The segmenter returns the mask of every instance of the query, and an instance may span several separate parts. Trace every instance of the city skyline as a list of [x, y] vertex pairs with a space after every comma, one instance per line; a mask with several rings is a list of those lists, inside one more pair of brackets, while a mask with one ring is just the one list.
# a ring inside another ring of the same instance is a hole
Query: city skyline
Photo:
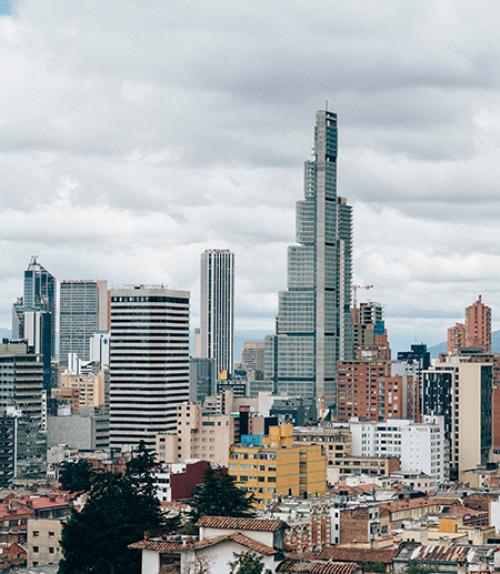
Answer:
[[[0, 240], [6, 257], [0, 281], [0, 326], [10, 327], [10, 305], [19, 293], [19, 276], [32, 252], [59, 278], [107, 278], [111, 285], [163, 282], [174, 289], [189, 289], [193, 296], [193, 321], [198, 320], [198, 256], [206, 248], [231, 248], [239, 261], [235, 316], [237, 331], [272, 332], [278, 292], [287, 280], [284, 250], [294, 237], [294, 204], [301, 196], [301, 161], [310, 144], [310, 116], [329, 99], [329, 108], [339, 114], [341, 134], [339, 186], [354, 208], [354, 281], [376, 285], [370, 297], [385, 304], [385, 316], [394, 351], [421, 340], [431, 344], [446, 340], [446, 329], [463, 316], [463, 309], [481, 293], [498, 318], [499, 243], [494, 230], [497, 205], [498, 75], [488, 50], [499, 8], [483, 4], [480, 10], [459, 2], [448, 8], [393, 6], [385, 3], [360, 26], [355, 8], [325, 8], [320, 19], [294, 6], [281, 20], [278, 7], [270, 7], [258, 18], [242, 8], [222, 4], [216, 20], [202, 7], [188, 29], [181, 10], [165, 12], [160, 2], [151, 10], [124, 11], [117, 22], [113, 3], [109, 3], [96, 24], [89, 11], [77, 18], [62, 4], [51, 3], [43, 9], [29, 0], [5, 10], [0, 19], [0, 42], [12, 85], [0, 97], [5, 139], [0, 154], [0, 171], [5, 210]], [[164, 37], [182, 30], [187, 40], [171, 55]], [[133, 30], [148, 49], [131, 54], [126, 39]], [[85, 31], [90, 19], [98, 41], [89, 48]], [[311, 37], [317, 37], [321, 50], [313, 55], [306, 49]], [[260, 33], [258, 43], [247, 30], [247, 43], [237, 41], [249, 26]], [[392, 50], [397, 42], [409, 49]], [[293, 45], [280, 38], [294, 36]], [[311, 63], [324, 62], [321, 71]]]

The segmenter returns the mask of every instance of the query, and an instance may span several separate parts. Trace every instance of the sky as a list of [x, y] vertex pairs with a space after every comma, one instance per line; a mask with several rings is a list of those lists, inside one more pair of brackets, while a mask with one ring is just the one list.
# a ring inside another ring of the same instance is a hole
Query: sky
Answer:
[[268, 1], [84, 0], [0, 0], [0, 301], [0, 327], [10, 327], [11, 304], [22, 291], [22, 272], [33, 253], [59, 279], [103, 278], [115, 287], [135, 283], [162, 283], [192, 292], [192, 327], [198, 324], [200, 253], [207, 248], [231, 248], [236, 254], [236, 330], [272, 333], [278, 292], [286, 286], [286, 247], [294, 241], [295, 202], [302, 197], [303, 162], [311, 156], [315, 112], [326, 105], [338, 113], [340, 134], [338, 192], [354, 205], [354, 282], [374, 284], [374, 289], [358, 296], [382, 301], [394, 350], [422, 340], [432, 344], [446, 339], [446, 327], [463, 317], [463, 309], [480, 294], [493, 308], [494, 320], [500, 316], [500, 41], [498, 37], [500, 3], [480, 0], [386, 1]]

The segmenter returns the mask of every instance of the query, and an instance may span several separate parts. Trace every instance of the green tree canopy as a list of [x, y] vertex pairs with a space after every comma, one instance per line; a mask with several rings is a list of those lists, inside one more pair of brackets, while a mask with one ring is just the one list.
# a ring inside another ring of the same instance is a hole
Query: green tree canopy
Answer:
[[64, 461], [61, 466], [59, 477], [62, 489], [73, 492], [81, 492], [86, 491], [90, 488], [95, 474], [88, 461], [82, 459], [75, 462], [68, 461]]
[[159, 502], [154, 493], [152, 471], [155, 465], [154, 459], [142, 443], [137, 450], [124, 475], [105, 472], [95, 474], [88, 492], [88, 501], [80, 512], [74, 512], [63, 528], [61, 544], [64, 558], [60, 561], [59, 574], [140, 574], [140, 553], [127, 549], [128, 545], [143, 538], [145, 530], [153, 530], [161, 528], [163, 524]]
[[247, 496], [241, 489], [236, 486], [234, 477], [228, 474], [221, 469], [213, 469], [209, 467], [206, 471], [204, 477], [204, 482], [196, 487], [189, 502], [191, 507], [190, 516], [190, 520], [194, 523], [202, 516], [232, 516], [236, 517], [253, 516], [254, 512], [252, 506], [253, 496]]
[[[230, 562], [231, 574], [262, 574], [264, 567], [263, 558], [257, 554], [251, 551], [247, 551], [235, 555], [235, 561]], [[266, 570], [266, 574], [271, 574], [271, 570]]]

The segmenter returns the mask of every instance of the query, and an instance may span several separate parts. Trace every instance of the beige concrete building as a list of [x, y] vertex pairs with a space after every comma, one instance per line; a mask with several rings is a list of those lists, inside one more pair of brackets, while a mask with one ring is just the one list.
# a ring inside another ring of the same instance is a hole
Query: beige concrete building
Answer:
[[179, 406], [177, 410], [177, 432], [165, 433], [159, 433], [156, 437], [156, 450], [159, 462], [183, 462], [190, 459], [205, 460], [215, 465], [227, 466], [230, 446], [239, 441], [239, 417], [228, 414], [218, 415], [202, 415], [200, 405], [196, 403], [186, 402]]
[[28, 519], [27, 545], [28, 565], [30, 567], [52, 565], [57, 565], [62, 557], [60, 544], [62, 529], [62, 522], [58, 519]]
[[492, 383], [492, 363], [473, 361], [469, 355], [450, 355], [423, 373], [423, 384], [422, 409], [424, 414], [443, 416], [446, 436], [450, 443], [450, 469], [452, 478], [463, 478], [462, 473], [488, 461], [492, 440], [492, 407], [491, 403]]
[[78, 390], [79, 407], [100, 407], [105, 405], [105, 374], [102, 370], [94, 374], [84, 374], [76, 375], [68, 373], [61, 374], [60, 383], [60, 388], [65, 389]]

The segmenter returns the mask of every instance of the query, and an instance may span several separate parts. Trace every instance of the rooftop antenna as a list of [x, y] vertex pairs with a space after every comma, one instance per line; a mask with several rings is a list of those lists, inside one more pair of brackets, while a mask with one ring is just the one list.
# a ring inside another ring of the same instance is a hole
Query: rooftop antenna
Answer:
[[325, 111], [328, 111], [328, 99], [326, 99], [325, 102]]

